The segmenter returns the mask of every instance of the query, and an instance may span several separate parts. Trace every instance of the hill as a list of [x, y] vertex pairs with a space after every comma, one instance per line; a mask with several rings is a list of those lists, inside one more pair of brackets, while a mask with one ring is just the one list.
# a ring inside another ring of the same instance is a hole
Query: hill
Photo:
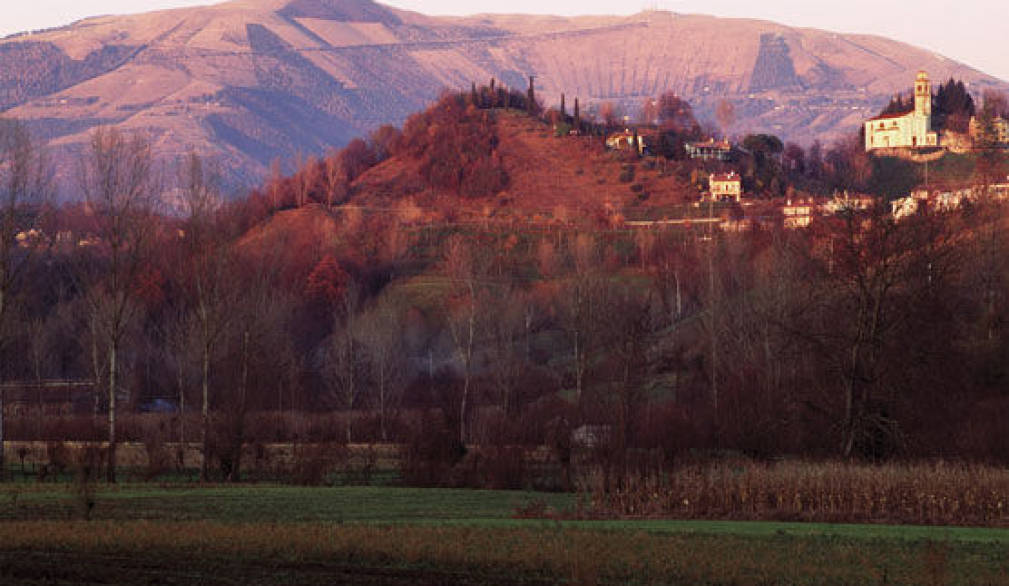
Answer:
[[385, 161], [362, 175], [353, 185], [353, 203], [368, 206], [395, 206], [406, 196], [416, 205], [446, 214], [469, 217], [506, 214], [527, 218], [538, 215], [562, 220], [567, 213], [578, 214], [623, 210], [630, 207], [652, 207], [684, 204], [689, 189], [676, 175], [665, 175], [655, 162], [630, 160], [606, 150], [599, 137], [556, 137], [548, 125], [519, 111], [498, 111], [493, 119], [497, 142], [494, 152], [507, 177], [503, 190], [488, 197], [466, 198], [453, 189], [435, 189], [421, 177], [418, 160], [401, 154]]
[[961, 78], [976, 92], [986, 87], [1009, 88], [1004, 82], [925, 50], [881, 38], [792, 28], [769, 22], [650, 12], [628, 17], [567, 18], [511, 15], [485, 15], [463, 18], [435, 18], [394, 9], [365, 0], [238, 0], [213, 6], [88, 19], [60, 29], [13, 36], [0, 41], [0, 113], [25, 119], [53, 146], [57, 160], [67, 160], [83, 146], [89, 132], [98, 125], [116, 125], [149, 133], [160, 154], [172, 157], [191, 149], [221, 159], [231, 185], [252, 184], [264, 176], [272, 160], [337, 146], [383, 123], [399, 123], [447, 88], [459, 89], [493, 77], [512, 87], [525, 86], [528, 74], [537, 76], [537, 92], [548, 105], [557, 102], [561, 93], [582, 98], [587, 112], [609, 101], [633, 116], [643, 101], [670, 89], [690, 100], [701, 118], [713, 119], [716, 106], [725, 99], [736, 106], [731, 132], [770, 131], [795, 141], [831, 140], [883, 106], [894, 92], [907, 89], [917, 69], [926, 69], [934, 79]]

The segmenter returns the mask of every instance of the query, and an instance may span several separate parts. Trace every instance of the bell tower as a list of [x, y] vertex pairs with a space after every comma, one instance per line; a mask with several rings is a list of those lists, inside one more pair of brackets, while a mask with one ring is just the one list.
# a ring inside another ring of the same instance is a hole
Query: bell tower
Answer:
[[915, 115], [931, 117], [931, 86], [929, 78], [925, 71], [919, 71], [915, 83]]

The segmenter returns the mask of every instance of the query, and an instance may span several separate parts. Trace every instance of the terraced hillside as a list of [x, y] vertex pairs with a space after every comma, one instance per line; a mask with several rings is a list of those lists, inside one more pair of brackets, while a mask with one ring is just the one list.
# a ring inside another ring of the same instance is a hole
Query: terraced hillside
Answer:
[[259, 180], [273, 161], [338, 146], [382, 123], [398, 123], [447, 88], [459, 88], [493, 77], [508, 85], [526, 85], [526, 75], [536, 75], [538, 93], [548, 105], [557, 102], [561, 93], [582, 98], [588, 111], [604, 101], [619, 103], [632, 116], [645, 99], [672, 90], [688, 98], [702, 117], [710, 118], [721, 99], [735, 103], [736, 119], [727, 132], [772, 131], [795, 141], [830, 140], [881, 107], [892, 93], [907, 88], [916, 70], [927, 69], [934, 79], [963, 78], [977, 92], [987, 86], [1009, 88], [1004, 82], [924, 50], [880, 38], [790, 28], [768, 22], [650, 12], [628, 17], [479, 16], [463, 18], [437, 18], [396, 10], [365, 0], [239, 0], [211, 6], [120, 17], [95, 17], [60, 29], [0, 40], [0, 113], [27, 119], [52, 145], [57, 160], [69, 161], [98, 124], [147, 131], [160, 154], [171, 158], [192, 149], [221, 159], [232, 186]]

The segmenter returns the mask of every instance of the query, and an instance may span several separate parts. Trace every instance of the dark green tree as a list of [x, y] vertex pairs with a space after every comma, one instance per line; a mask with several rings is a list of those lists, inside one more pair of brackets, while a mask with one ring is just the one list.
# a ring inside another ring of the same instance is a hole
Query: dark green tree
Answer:
[[529, 86], [527, 94], [527, 112], [531, 115], [536, 115], [538, 112], [538, 106], [536, 100], [534, 85], [535, 76], [529, 75]]
[[950, 130], [958, 132], [967, 132], [970, 118], [975, 115], [976, 110], [974, 101], [963, 81], [950, 78], [946, 83], [939, 86], [933, 100], [933, 127], [940, 130]]

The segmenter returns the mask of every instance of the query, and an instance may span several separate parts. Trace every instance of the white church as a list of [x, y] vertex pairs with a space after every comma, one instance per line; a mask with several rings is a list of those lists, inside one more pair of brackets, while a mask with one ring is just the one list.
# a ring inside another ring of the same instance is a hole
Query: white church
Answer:
[[915, 83], [914, 110], [910, 112], [880, 115], [865, 122], [865, 151], [889, 148], [910, 148], [933, 147], [938, 146], [938, 134], [931, 129], [931, 84], [926, 72], [919, 70]]

